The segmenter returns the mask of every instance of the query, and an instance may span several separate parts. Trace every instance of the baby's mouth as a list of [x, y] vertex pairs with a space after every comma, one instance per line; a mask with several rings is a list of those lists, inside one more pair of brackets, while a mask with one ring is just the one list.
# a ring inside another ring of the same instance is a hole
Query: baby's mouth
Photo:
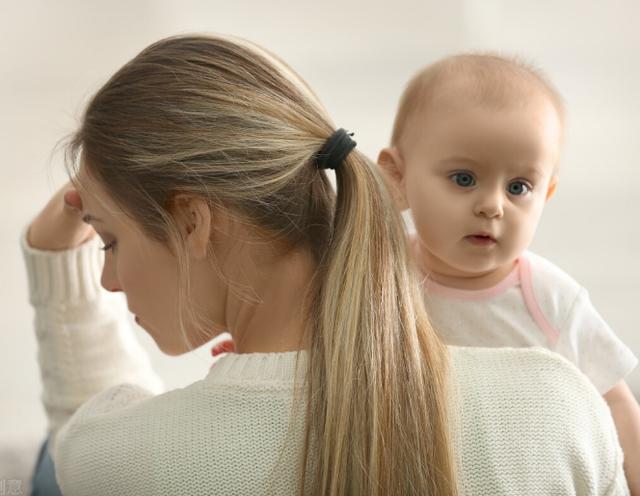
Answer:
[[485, 246], [494, 244], [498, 241], [491, 235], [486, 233], [479, 233], [475, 234], [469, 235], [464, 238], [475, 244]]

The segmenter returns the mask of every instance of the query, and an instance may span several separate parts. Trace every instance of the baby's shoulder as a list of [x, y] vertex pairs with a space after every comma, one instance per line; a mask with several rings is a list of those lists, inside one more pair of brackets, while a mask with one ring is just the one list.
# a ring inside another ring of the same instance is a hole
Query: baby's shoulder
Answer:
[[557, 326], [565, 319], [568, 311], [572, 308], [579, 297], [586, 294], [585, 288], [566, 272], [544, 257], [531, 252], [525, 252], [520, 261], [521, 265], [520, 280], [525, 295], [530, 295], [535, 307], [539, 308], [551, 326]]
[[530, 251], [526, 251], [520, 259], [528, 268], [531, 273], [532, 280], [536, 286], [544, 287], [558, 291], [566, 291], [574, 293], [582, 289], [582, 287], [571, 275], [546, 258]]

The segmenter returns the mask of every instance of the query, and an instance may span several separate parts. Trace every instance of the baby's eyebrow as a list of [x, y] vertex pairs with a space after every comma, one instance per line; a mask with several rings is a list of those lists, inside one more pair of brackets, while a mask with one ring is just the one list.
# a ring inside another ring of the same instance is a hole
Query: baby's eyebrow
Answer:
[[543, 173], [545, 172], [538, 167], [532, 166], [530, 167], [526, 167], [523, 171], [525, 176], [544, 177], [545, 173]]
[[485, 168], [482, 164], [468, 157], [462, 156], [450, 156], [437, 161], [436, 166], [440, 169], [444, 170], [448, 170], [453, 168], [460, 169], [460, 168], [464, 169], [473, 168], [471, 169], [481, 168]]
[[102, 219], [100, 219], [88, 213], [82, 217], [82, 221], [86, 223], [97, 222], [103, 222]]
[[440, 163], [446, 165], [464, 164], [477, 165], [478, 162], [468, 157], [462, 156], [452, 156], [441, 160]]

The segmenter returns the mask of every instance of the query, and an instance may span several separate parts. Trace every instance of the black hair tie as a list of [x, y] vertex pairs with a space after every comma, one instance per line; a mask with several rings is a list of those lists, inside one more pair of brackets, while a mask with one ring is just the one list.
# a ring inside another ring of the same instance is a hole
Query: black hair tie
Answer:
[[353, 131], [350, 133], [341, 127], [329, 137], [315, 157], [316, 164], [319, 169], [336, 169], [341, 165], [352, 150], [356, 147], [357, 143], [350, 137], [354, 135]]

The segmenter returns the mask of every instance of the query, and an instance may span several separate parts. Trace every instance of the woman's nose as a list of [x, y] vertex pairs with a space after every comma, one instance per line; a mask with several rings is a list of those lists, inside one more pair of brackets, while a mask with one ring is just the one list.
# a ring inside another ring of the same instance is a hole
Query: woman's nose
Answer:
[[103, 288], [110, 292], [117, 292], [122, 291], [119, 285], [114, 269], [113, 264], [105, 260], [103, 267], [101, 278], [101, 284]]

